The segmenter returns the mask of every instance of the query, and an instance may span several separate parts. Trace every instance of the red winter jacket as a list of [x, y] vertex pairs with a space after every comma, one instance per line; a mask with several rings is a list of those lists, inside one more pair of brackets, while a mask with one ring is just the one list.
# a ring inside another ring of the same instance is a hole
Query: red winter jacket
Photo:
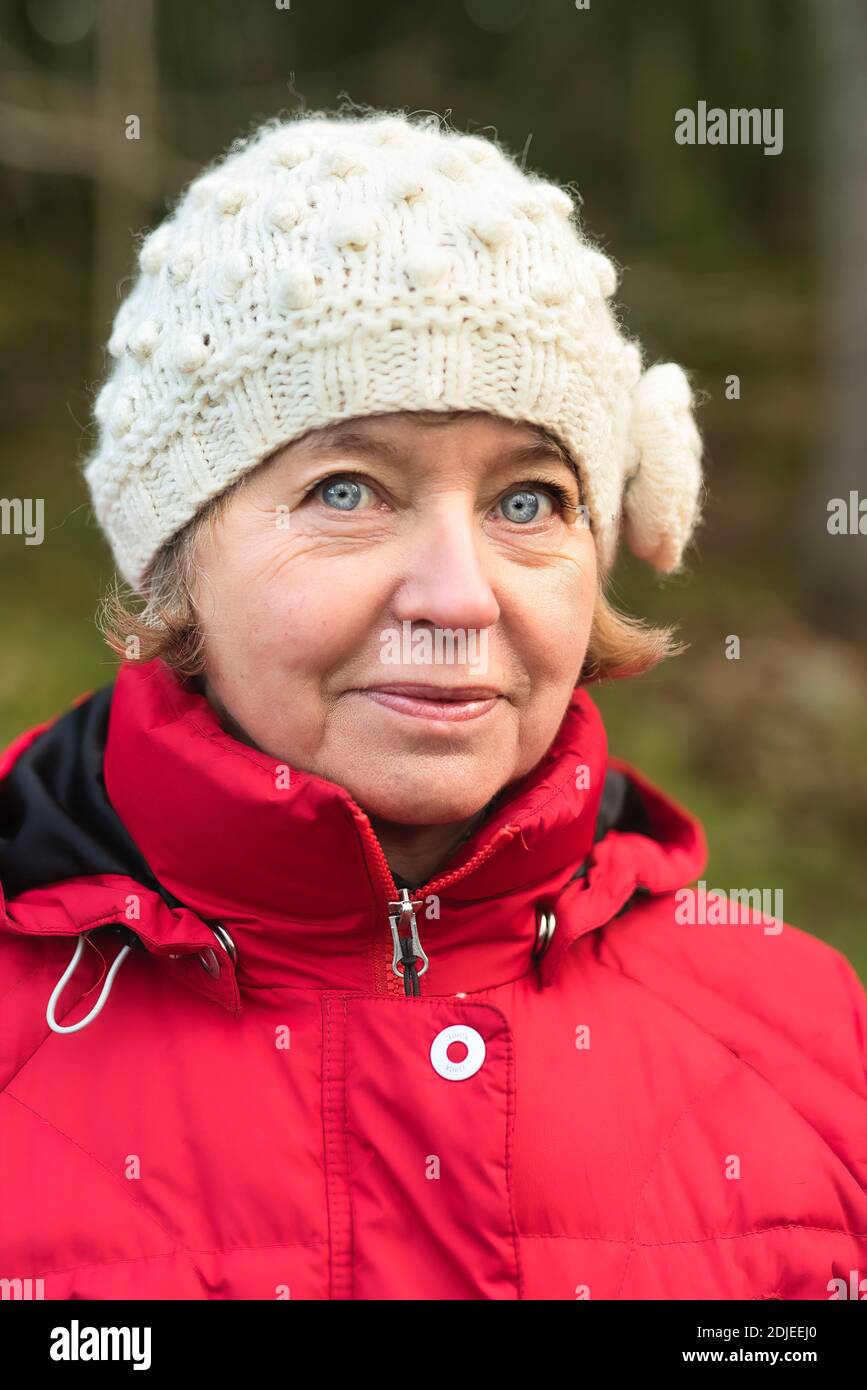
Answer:
[[[274, 760], [224, 733], [206, 701], [158, 662], [123, 667], [116, 681], [17, 741], [0, 766], [0, 1273], [3, 1294], [52, 1298], [303, 1299], [828, 1299], [831, 1280], [867, 1277], [867, 999], [843, 956], [793, 927], [683, 924], [675, 892], [703, 872], [706, 854], [701, 826], [629, 767], [608, 758], [602, 721], [586, 692], [576, 693], [549, 754], [508, 792], [438, 877], [411, 894], [399, 893], [367, 817], [342, 787], [301, 771], [276, 777]], [[409, 896], [428, 965], [413, 996], [391, 962], [414, 915], [392, 906]], [[55, 1007], [65, 1028], [102, 1006], [77, 1032], [52, 1032], [45, 1010], [79, 943], [79, 959]]]

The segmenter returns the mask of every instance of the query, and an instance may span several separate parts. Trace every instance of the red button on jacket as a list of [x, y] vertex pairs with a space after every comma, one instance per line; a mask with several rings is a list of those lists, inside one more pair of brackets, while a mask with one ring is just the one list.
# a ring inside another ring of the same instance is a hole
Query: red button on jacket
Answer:
[[[399, 892], [365, 814], [340, 786], [295, 769], [278, 776], [274, 760], [225, 734], [206, 700], [158, 662], [123, 667], [114, 685], [79, 700], [61, 719], [21, 736], [0, 762], [0, 1270], [5, 1296], [23, 1296], [39, 1278], [46, 1298], [254, 1299], [829, 1299], [836, 1279], [867, 1278], [867, 998], [842, 955], [792, 926], [770, 931], [757, 914], [736, 923], [685, 922], [678, 892], [705, 871], [705, 839], [697, 822], [625, 764], [608, 758], [602, 722], [587, 692], [577, 692], [547, 756], [508, 790], [439, 876], [413, 893]], [[428, 964], [411, 996], [392, 959], [413, 922]], [[55, 1006], [57, 1033], [47, 1023], [48, 1004], [80, 941], [85, 944]]]

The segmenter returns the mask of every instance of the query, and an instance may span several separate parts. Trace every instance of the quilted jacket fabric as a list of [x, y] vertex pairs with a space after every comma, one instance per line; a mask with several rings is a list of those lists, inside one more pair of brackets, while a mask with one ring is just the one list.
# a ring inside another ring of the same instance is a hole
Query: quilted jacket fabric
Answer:
[[[756, 911], [740, 922], [685, 922], [680, 891], [705, 872], [705, 837], [695, 818], [608, 752], [603, 724], [587, 692], [576, 691], [553, 745], [534, 771], [510, 786], [440, 874], [411, 893], [397, 886], [365, 813], [340, 786], [299, 770], [277, 776], [273, 759], [226, 734], [204, 698], [159, 661], [122, 667], [115, 681], [17, 740], [0, 763], [0, 1269], [5, 1297], [40, 1279], [47, 1299], [827, 1299], [834, 1279], [867, 1272], [867, 1000], [853, 969], [839, 953], [792, 926], [772, 930]], [[393, 958], [413, 919], [428, 965], [411, 995]], [[60, 1028], [90, 1018], [78, 1031], [52, 1031], [46, 1009], [79, 944], [78, 960], [54, 1006]]]

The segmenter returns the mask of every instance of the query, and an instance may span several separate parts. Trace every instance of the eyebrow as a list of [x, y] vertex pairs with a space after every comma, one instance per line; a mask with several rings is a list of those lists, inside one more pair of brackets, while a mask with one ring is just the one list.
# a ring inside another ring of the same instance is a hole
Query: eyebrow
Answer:
[[[404, 450], [398, 445], [388, 439], [358, 430], [349, 425], [338, 425], [323, 427], [316, 432], [315, 446], [318, 451], [333, 452], [344, 450], [369, 456], [376, 454], [397, 463], [403, 458]], [[559, 463], [569, 469], [580, 486], [580, 474], [575, 464], [563, 447], [539, 434], [533, 440], [506, 447], [503, 451], [504, 461], [517, 462], [545, 461], [551, 463]]]

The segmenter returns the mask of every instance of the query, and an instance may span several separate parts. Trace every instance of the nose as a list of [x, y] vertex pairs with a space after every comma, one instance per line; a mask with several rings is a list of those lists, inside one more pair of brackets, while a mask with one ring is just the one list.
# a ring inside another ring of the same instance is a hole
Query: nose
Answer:
[[394, 616], [401, 621], [428, 622], [440, 628], [485, 630], [497, 621], [501, 612], [486, 569], [485, 545], [467, 503], [456, 497], [447, 497], [415, 520], [409, 540], [403, 580], [395, 597]]

